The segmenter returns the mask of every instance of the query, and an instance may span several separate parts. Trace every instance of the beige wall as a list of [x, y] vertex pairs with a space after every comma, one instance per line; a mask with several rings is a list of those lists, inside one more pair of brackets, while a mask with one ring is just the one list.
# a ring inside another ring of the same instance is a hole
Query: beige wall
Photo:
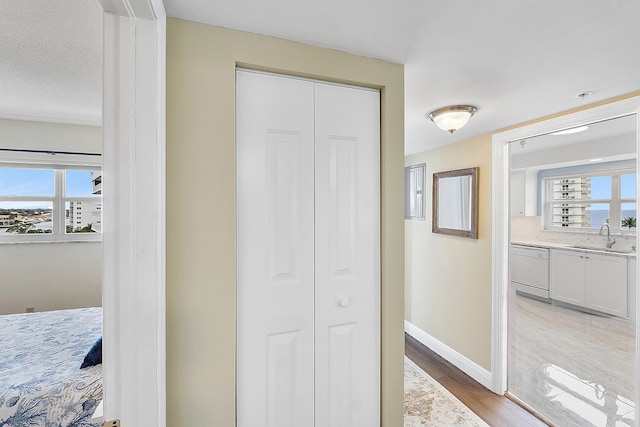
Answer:
[[[410, 156], [405, 159], [405, 165], [426, 163], [426, 221], [405, 221], [405, 319], [487, 370], [491, 369], [491, 322], [492, 296], [491, 267], [492, 263], [491, 228], [492, 224], [491, 197], [492, 135], [485, 135]], [[441, 171], [473, 167], [480, 166], [479, 191], [479, 240], [474, 240], [431, 233], [431, 203], [432, 173]], [[640, 91], [603, 101], [496, 131], [496, 133], [573, 113], [639, 95]]]
[[0, 315], [25, 312], [26, 307], [35, 307], [35, 311], [42, 311], [101, 306], [102, 302], [101, 284], [102, 280], [102, 242], [48, 243], [12, 243], [0, 244], [0, 265], [2, 289], [2, 296], [0, 300]]
[[62, 124], [4, 119], [0, 119], [0, 148], [21, 148], [79, 152], [102, 153], [102, 127], [96, 126]]
[[[492, 140], [490, 134], [480, 137], [445, 146], [407, 157], [404, 164], [409, 165], [426, 163], [425, 186], [425, 221], [405, 220], [405, 254], [406, 258], [405, 279], [405, 318], [414, 325], [465, 356], [487, 370], [491, 368], [491, 189]], [[432, 175], [436, 172], [466, 168], [479, 166], [479, 231], [478, 240], [431, 233]]]
[[[0, 300], [0, 314], [24, 312], [27, 307], [35, 307], [35, 311], [40, 311], [97, 306], [101, 306], [102, 242], [62, 243], [47, 242], [22, 244], [12, 243], [0, 243], [0, 271], [2, 275], [2, 296]], [[102, 153], [102, 128], [98, 126], [76, 125], [5, 119], [0, 119], [0, 148], [83, 152]], [[37, 260], [37, 268], [33, 268], [35, 260]], [[0, 163], [4, 154], [0, 152]]]
[[235, 301], [236, 294], [235, 183], [235, 69], [238, 65], [379, 88], [382, 94], [382, 145], [381, 149], [382, 227], [382, 417], [384, 426], [402, 426], [403, 406], [403, 220], [403, 66], [273, 38], [169, 18], [167, 32], [167, 405], [168, 426], [233, 426], [235, 422]]

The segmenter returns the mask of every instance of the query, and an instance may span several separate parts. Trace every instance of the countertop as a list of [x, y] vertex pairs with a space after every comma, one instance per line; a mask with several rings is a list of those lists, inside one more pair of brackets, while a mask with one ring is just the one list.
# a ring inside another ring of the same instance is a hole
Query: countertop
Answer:
[[583, 252], [597, 253], [615, 256], [622, 256], [630, 258], [637, 258], [637, 252], [630, 249], [619, 249], [614, 247], [610, 249], [596, 247], [585, 244], [568, 244], [548, 242], [541, 242], [537, 241], [533, 242], [521, 241], [512, 241], [511, 244], [514, 245], [542, 248], [551, 249], [559, 249]]

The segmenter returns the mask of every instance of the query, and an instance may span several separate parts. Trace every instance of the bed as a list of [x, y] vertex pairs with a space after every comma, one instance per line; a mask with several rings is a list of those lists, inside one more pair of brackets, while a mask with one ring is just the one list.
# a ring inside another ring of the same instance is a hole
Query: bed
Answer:
[[102, 308], [84, 308], [79, 309], [19, 314], [0, 316], [0, 427], [35, 427], [40, 426], [71, 427], [96, 427], [101, 425], [100, 421], [92, 418], [102, 399], [102, 364], [79, 369], [86, 355], [102, 334]]

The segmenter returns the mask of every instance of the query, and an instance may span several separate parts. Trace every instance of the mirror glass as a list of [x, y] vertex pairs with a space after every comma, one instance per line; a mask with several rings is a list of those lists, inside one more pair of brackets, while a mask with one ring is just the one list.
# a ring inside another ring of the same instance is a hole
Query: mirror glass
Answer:
[[433, 179], [433, 232], [437, 233], [455, 235], [465, 237], [477, 238], [477, 185], [478, 167], [459, 170], [435, 173]]
[[439, 200], [438, 209], [439, 227], [446, 228], [470, 231], [471, 227], [471, 176], [459, 176], [440, 179], [439, 184]]

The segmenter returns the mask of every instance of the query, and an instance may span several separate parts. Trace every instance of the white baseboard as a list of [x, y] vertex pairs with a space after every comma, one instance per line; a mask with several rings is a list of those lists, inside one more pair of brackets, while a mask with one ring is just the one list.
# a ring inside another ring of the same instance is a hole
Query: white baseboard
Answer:
[[490, 390], [492, 389], [492, 377], [491, 372], [480, 366], [466, 357], [430, 335], [411, 323], [405, 320], [404, 325], [405, 332], [445, 359], [468, 375], [476, 381]]

